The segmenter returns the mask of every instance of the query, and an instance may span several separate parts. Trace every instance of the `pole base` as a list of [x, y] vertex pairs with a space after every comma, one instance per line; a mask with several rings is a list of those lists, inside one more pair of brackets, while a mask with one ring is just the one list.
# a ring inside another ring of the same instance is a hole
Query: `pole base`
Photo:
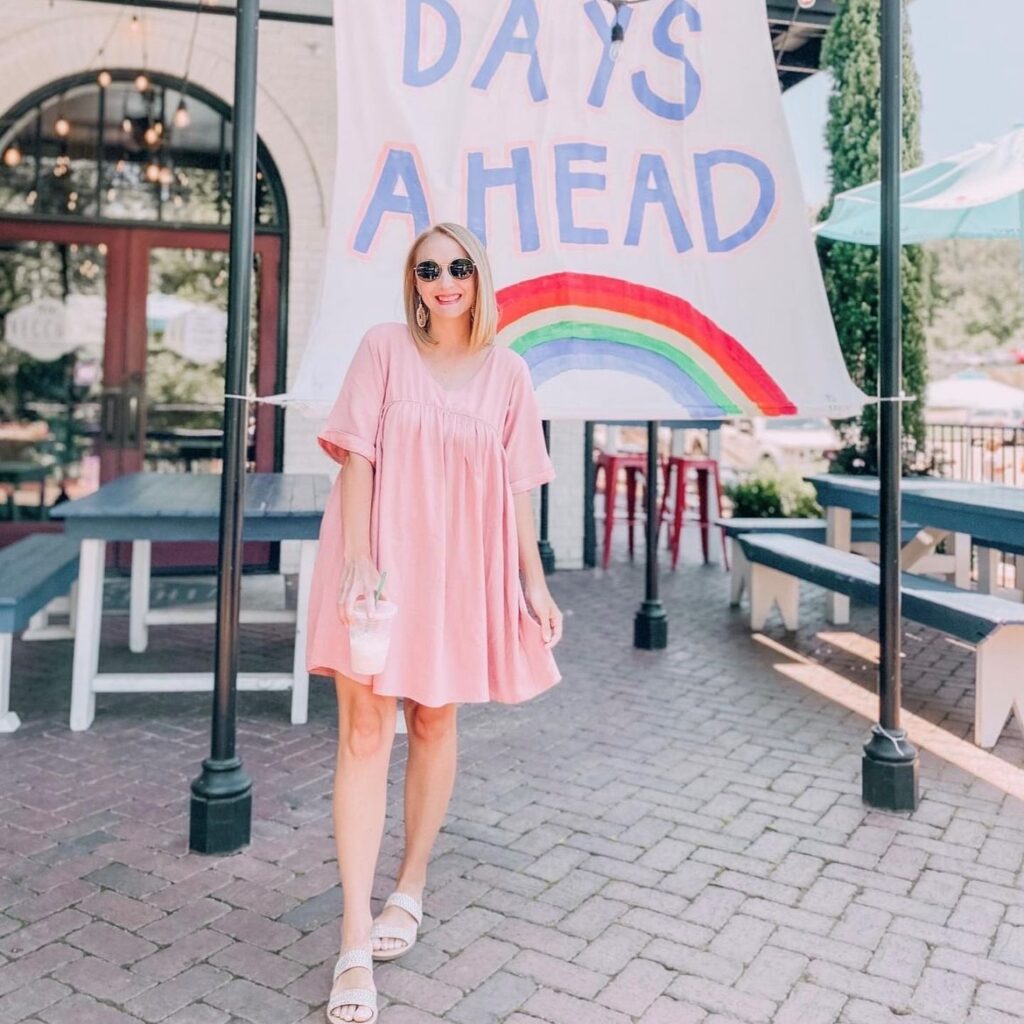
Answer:
[[550, 543], [547, 539], [543, 539], [538, 542], [538, 548], [542, 566], [545, 575], [551, 575], [555, 570], [556, 566], [555, 553]]
[[862, 767], [862, 798], [867, 805], [880, 809], [895, 811], [915, 811], [920, 802], [919, 783], [919, 761], [916, 749], [907, 741], [905, 730], [899, 729], [882, 731], [880, 725], [874, 725], [871, 737], [863, 748]]
[[650, 650], [659, 650], [667, 647], [667, 616], [663, 605], [660, 600], [649, 601], [645, 599], [636, 615], [634, 621], [634, 646], [639, 649]]
[[240, 758], [235, 757], [219, 761], [209, 758], [203, 760], [203, 773], [191, 783], [190, 826], [189, 849], [204, 853], [229, 853], [247, 845], [251, 839], [252, 786], [250, 778], [242, 768]]

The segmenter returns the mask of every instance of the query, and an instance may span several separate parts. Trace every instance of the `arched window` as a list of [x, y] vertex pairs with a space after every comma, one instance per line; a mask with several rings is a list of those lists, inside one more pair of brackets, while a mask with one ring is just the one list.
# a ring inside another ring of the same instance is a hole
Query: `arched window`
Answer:
[[[226, 225], [229, 221], [231, 141], [230, 108], [204, 90], [174, 78], [124, 69], [102, 72], [102, 78], [81, 74], [52, 83], [22, 101], [0, 120], [0, 208], [5, 216], [61, 217], [170, 224]], [[280, 181], [266, 150], [259, 145], [257, 179], [257, 226], [266, 229], [282, 228], [285, 215]]]

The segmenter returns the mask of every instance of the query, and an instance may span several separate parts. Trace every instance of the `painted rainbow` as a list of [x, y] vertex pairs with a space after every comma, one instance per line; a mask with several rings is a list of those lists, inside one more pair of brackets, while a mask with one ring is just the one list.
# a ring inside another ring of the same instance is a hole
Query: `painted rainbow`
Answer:
[[797, 412], [794, 403], [742, 344], [684, 299], [654, 288], [606, 276], [563, 272], [518, 282], [499, 291], [499, 342], [520, 353], [530, 365], [535, 387], [570, 369], [611, 369], [640, 375], [662, 387], [692, 416], [713, 418], [740, 414], [785, 415]]

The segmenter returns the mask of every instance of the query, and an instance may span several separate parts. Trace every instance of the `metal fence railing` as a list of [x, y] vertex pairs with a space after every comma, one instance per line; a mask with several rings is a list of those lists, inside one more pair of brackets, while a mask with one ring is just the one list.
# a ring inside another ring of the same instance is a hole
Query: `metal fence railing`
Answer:
[[1024, 426], [1013, 427], [955, 424], [930, 424], [926, 426], [925, 453], [938, 475], [953, 479], [1001, 484], [1024, 488]]

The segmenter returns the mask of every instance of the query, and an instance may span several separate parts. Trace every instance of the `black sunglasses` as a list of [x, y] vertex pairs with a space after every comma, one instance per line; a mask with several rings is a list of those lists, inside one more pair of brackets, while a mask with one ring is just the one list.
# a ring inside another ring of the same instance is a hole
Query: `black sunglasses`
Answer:
[[[448, 271], [453, 279], [462, 280], [470, 278], [475, 271], [475, 265], [471, 259], [467, 257], [454, 259], [448, 266]], [[415, 265], [414, 272], [419, 279], [425, 281], [433, 281], [439, 279], [442, 267], [435, 260], [425, 260]]]

